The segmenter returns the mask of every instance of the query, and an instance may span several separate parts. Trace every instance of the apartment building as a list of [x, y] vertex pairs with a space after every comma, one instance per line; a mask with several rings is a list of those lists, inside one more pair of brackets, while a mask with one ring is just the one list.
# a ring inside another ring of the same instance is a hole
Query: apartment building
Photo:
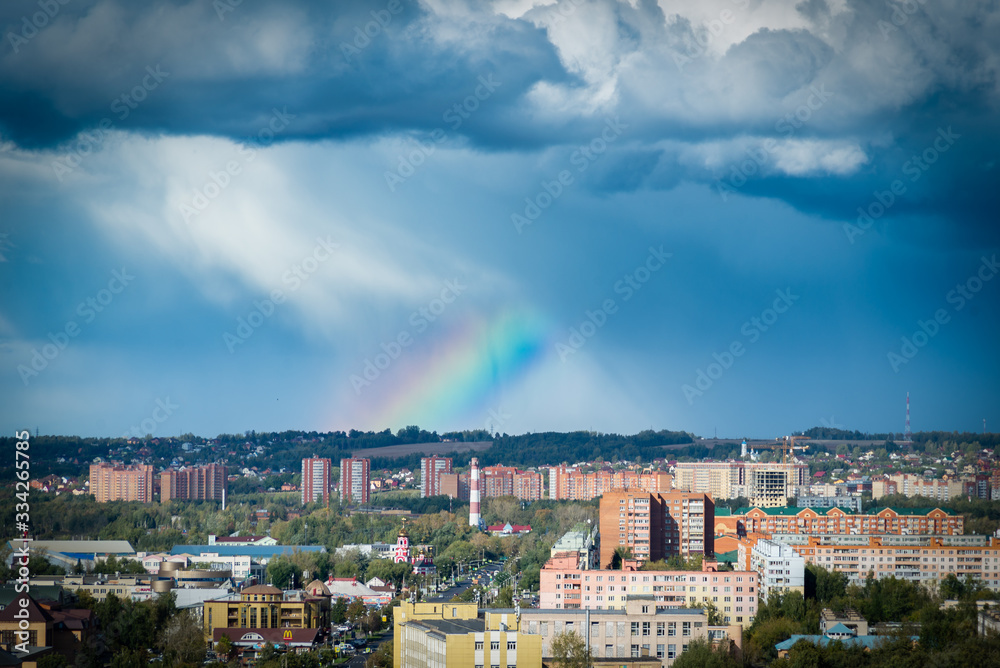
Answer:
[[153, 502], [154, 484], [154, 469], [152, 465], [140, 464], [129, 466], [125, 466], [120, 463], [98, 463], [90, 465], [90, 491], [98, 503], [118, 500], [131, 501], [137, 501], [149, 503]]
[[862, 500], [860, 496], [833, 495], [812, 496], [802, 495], [797, 497], [795, 505], [799, 508], [830, 508], [837, 507], [852, 511], [857, 514], [862, 513]]
[[556, 500], [562, 499], [573, 500], [590, 500], [612, 490], [633, 490], [649, 492], [668, 492], [672, 490], [673, 478], [668, 472], [640, 472], [626, 470], [618, 471], [603, 470], [590, 473], [583, 473], [576, 468], [561, 465], [549, 468], [549, 498]]
[[622, 570], [598, 569], [582, 569], [577, 554], [563, 553], [550, 558], [540, 572], [539, 604], [541, 608], [569, 610], [604, 610], [625, 609], [627, 602], [637, 596], [646, 597], [656, 608], [677, 608], [704, 601], [712, 602], [728, 624], [750, 624], [755, 617], [758, 605], [758, 573], [753, 571], [717, 572], [713, 564], [705, 563], [702, 571], [638, 571], [640, 562], [633, 560], [626, 561]]
[[422, 498], [437, 496], [442, 494], [440, 482], [440, 478], [441, 474], [448, 474], [452, 473], [452, 458], [432, 456], [430, 457], [421, 458], [421, 471], [420, 492]]
[[805, 559], [795, 551], [791, 545], [769, 540], [757, 534], [739, 540], [737, 565], [742, 569], [756, 572], [759, 576], [759, 600], [766, 603], [768, 596], [774, 593], [785, 594], [796, 590], [804, 596]]
[[439, 474], [439, 478], [440, 494], [448, 496], [454, 499], [468, 501], [470, 494], [470, 472], [462, 473], [443, 473]]
[[686, 556], [701, 554], [710, 556], [714, 554], [714, 503], [711, 497], [705, 494], [681, 492], [655, 493], [636, 491], [615, 490], [604, 493], [600, 501], [600, 531], [601, 539], [600, 562], [602, 567], [610, 567], [616, 546], [628, 546], [636, 559], [654, 561], [676, 554]]
[[328, 506], [331, 483], [332, 464], [330, 458], [303, 458], [301, 466], [301, 501], [303, 505], [317, 501]]
[[541, 500], [544, 494], [543, 481], [543, 477], [541, 473], [530, 471], [522, 471], [514, 475], [513, 481], [514, 489], [513, 494], [518, 500], [530, 501]]
[[901, 494], [907, 497], [922, 496], [944, 501], [962, 496], [964, 491], [963, 482], [958, 479], [927, 479], [921, 476], [909, 474], [896, 474], [872, 480], [872, 491], [873, 499], [878, 499], [891, 494]]
[[165, 503], [174, 499], [187, 500], [215, 500], [222, 501], [226, 495], [228, 481], [226, 467], [222, 464], [214, 463], [203, 466], [191, 467], [184, 467], [180, 469], [167, 469], [160, 473], [160, 500]]
[[342, 503], [353, 503], [365, 504], [369, 502], [370, 480], [370, 460], [363, 458], [347, 458], [340, 460], [340, 499]]
[[872, 535], [889, 534], [912, 535], [960, 535], [964, 533], [964, 517], [954, 511], [940, 508], [888, 508], [874, 509], [866, 513], [855, 513], [839, 508], [755, 508], [743, 509], [722, 520], [720, 530], [724, 531], [735, 522], [738, 528], [737, 533], [829, 535]]
[[992, 590], [1000, 592], [1000, 538], [977, 535], [908, 536], [904, 535], [862, 536], [805, 536], [788, 534], [773, 536], [772, 540], [786, 542], [805, 559], [805, 563], [814, 563], [827, 569], [847, 573], [851, 582], [862, 585], [869, 571], [877, 578], [893, 576], [934, 587], [951, 572], [961, 579], [970, 574]]

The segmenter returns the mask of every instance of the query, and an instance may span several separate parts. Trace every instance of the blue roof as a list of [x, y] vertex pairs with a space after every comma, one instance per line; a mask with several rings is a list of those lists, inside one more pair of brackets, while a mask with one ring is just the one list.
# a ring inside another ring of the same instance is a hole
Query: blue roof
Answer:
[[[821, 646], [825, 646], [832, 642], [841, 642], [848, 647], [860, 645], [868, 649], [874, 649], [879, 643], [891, 640], [891, 636], [855, 636], [843, 639], [836, 639], [823, 635], [793, 635], [790, 639], [774, 645], [777, 651], [785, 651], [791, 649], [799, 640], [804, 640]], [[919, 640], [919, 636], [910, 636], [911, 640], [915, 642]]]
[[856, 635], [856, 632], [852, 630], [846, 626], [842, 623], [838, 623], [827, 631], [827, 635], [840, 634], [847, 634]]
[[213, 553], [222, 556], [245, 556], [269, 559], [279, 555], [290, 555], [296, 551], [307, 552], [325, 552], [325, 546], [317, 545], [292, 546], [286, 545], [262, 546], [229, 546], [215, 544], [217, 545], [174, 545], [171, 551], [171, 555], [189, 554], [197, 556], [203, 553]]

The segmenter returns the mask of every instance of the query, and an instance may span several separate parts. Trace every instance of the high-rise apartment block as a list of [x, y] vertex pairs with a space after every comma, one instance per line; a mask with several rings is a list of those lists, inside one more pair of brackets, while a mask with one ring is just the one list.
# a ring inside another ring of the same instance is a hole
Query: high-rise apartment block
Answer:
[[202, 466], [163, 470], [160, 475], [160, 500], [165, 503], [173, 499], [188, 500], [223, 500], [227, 489], [227, 470], [224, 464], [214, 463]]
[[303, 505], [318, 501], [324, 504], [328, 504], [331, 484], [331, 460], [327, 458], [313, 458], [302, 459], [301, 478], [301, 501]]
[[94, 495], [97, 502], [103, 502], [119, 500], [131, 501], [152, 502], [154, 487], [153, 483], [154, 473], [153, 466], [144, 464], [125, 466], [120, 463], [100, 463], [90, 465], [90, 492]]
[[606, 470], [589, 473], [583, 473], [575, 467], [561, 466], [549, 467], [549, 498], [556, 500], [590, 500], [612, 490], [639, 490], [647, 492], [669, 492], [672, 488], [672, 476], [665, 472], [652, 472], [640, 473], [633, 471], [610, 471]]
[[469, 500], [470, 484], [470, 472], [463, 473], [443, 473], [439, 475], [440, 494], [448, 496], [454, 499], [466, 501]]
[[340, 496], [341, 502], [353, 502], [364, 504], [369, 502], [370, 476], [370, 460], [363, 458], [349, 458], [340, 460]]
[[638, 491], [614, 490], [604, 494], [600, 500], [601, 567], [610, 567], [615, 549], [618, 545], [630, 547], [634, 558], [646, 561], [655, 561], [674, 555], [689, 556], [699, 554], [710, 556], [714, 554], [714, 503], [710, 495], [684, 492], [651, 493]]
[[513, 478], [513, 494], [517, 499], [528, 501], [541, 500], [543, 497], [543, 477], [539, 472], [522, 471], [515, 474]]
[[427, 457], [421, 459], [421, 479], [420, 484], [421, 496], [423, 498], [441, 495], [440, 478], [441, 474], [448, 474], [452, 473], [452, 458], [431, 456]]

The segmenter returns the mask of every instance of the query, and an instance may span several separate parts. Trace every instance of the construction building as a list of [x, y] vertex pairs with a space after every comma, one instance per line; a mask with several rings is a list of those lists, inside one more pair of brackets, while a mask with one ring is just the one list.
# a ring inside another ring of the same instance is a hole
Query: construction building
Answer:
[[645, 561], [656, 561], [673, 555], [690, 556], [698, 554], [710, 556], [714, 555], [714, 503], [711, 497], [705, 494], [681, 492], [653, 493], [634, 491], [615, 490], [604, 493], [600, 501], [600, 530], [601, 540], [600, 561], [601, 567], [610, 567], [616, 547], [623, 546], [631, 549], [633, 557]]
[[301, 472], [301, 501], [303, 505], [317, 501], [328, 506], [331, 486], [331, 476], [332, 466], [330, 458], [313, 458], [302, 459]]
[[717, 572], [714, 562], [703, 562], [703, 571], [639, 571], [640, 561], [626, 559], [621, 570], [580, 568], [580, 557], [574, 553], [558, 553], [548, 560], [540, 572], [539, 604], [541, 608], [572, 610], [604, 610], [625, 609], [627, 601], [637, 596], [647, 597], [656, 608], [678, 608], [707, 601], [714, 605], [727, 623], [750, 625], [754, 619], [758, 606], [758, 573], [753, 571]]
[[612, 490], [633, 490], [649, 492], [670, 492], [673, 486], [672, 477], [669, 473], [657, 471], [640, 472], [625, 470], [619, 471], [603, 470], [585, 474], [575, 467], [569, 467], [564, 464], [559, 466], [549, 468], [549, 498], [556, 500], [590, 500]]
[[440, 476], [443, 474], [448, 474], [452, 473], [452, 459], [447, 457], [442, 457], [432, 456], [430, 457], [421, 458], [421, 473], [420, 490], [422, 498], [437, 496], [442, 494], [440, 483]]
[[714, 499], [726, 499], [742, 497], [751, 499], [751, 505], [774, 506], [787, 506], [787, 498], [791, 487], [809, 484], [809, 470], [807, 465], [795, 462], [779, 463], [725, 461], [721, 462], [682, 462], [675, 465], [673, 485], [677, 490], [711, 494]]
[[950, 479], [927, 479], [922, 476], [909, 474], [898, 474], [872, 479], [872, 493], [873, 499], [877, 500], [887, 495], [901, 494], [907, 497], [920, 496], [945, 501], [963, 496], [964, 488], [963, 481], [956, 478]]
[[340, 497], [341, 503], [352, 503], [365, 504], [369, 503], [370, 479], [370, 460], [363, 458], [347, 458], [340, 460]]
[[125, 466], [120, 463], [99, 463], [90, 465], [90, 490], [98, 503], [118, 500], [151, 503], [153, 499], [154, 489], [154, 469], [152, 465], [140, 464], [129, 466]]
[[212, 500], [223, 501], [226, 493], [228, 480], [226, 466], [222, 464], [214, 463], [203, 466], [191, 467], [184, 467], [180, 469], [167, 469], [160, 473], [160, 500], [165, 503], [174, 499], [185, 500]]

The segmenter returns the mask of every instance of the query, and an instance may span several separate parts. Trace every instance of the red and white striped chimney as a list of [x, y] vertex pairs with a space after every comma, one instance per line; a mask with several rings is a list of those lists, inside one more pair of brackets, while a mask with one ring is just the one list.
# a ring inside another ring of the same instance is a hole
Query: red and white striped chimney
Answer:
[[471, 458], [470, 486], [470, 511], [469, 524], [474, 527], [478, 527], [480, 523], [480, 496], [479, 477], [478, 458]]

